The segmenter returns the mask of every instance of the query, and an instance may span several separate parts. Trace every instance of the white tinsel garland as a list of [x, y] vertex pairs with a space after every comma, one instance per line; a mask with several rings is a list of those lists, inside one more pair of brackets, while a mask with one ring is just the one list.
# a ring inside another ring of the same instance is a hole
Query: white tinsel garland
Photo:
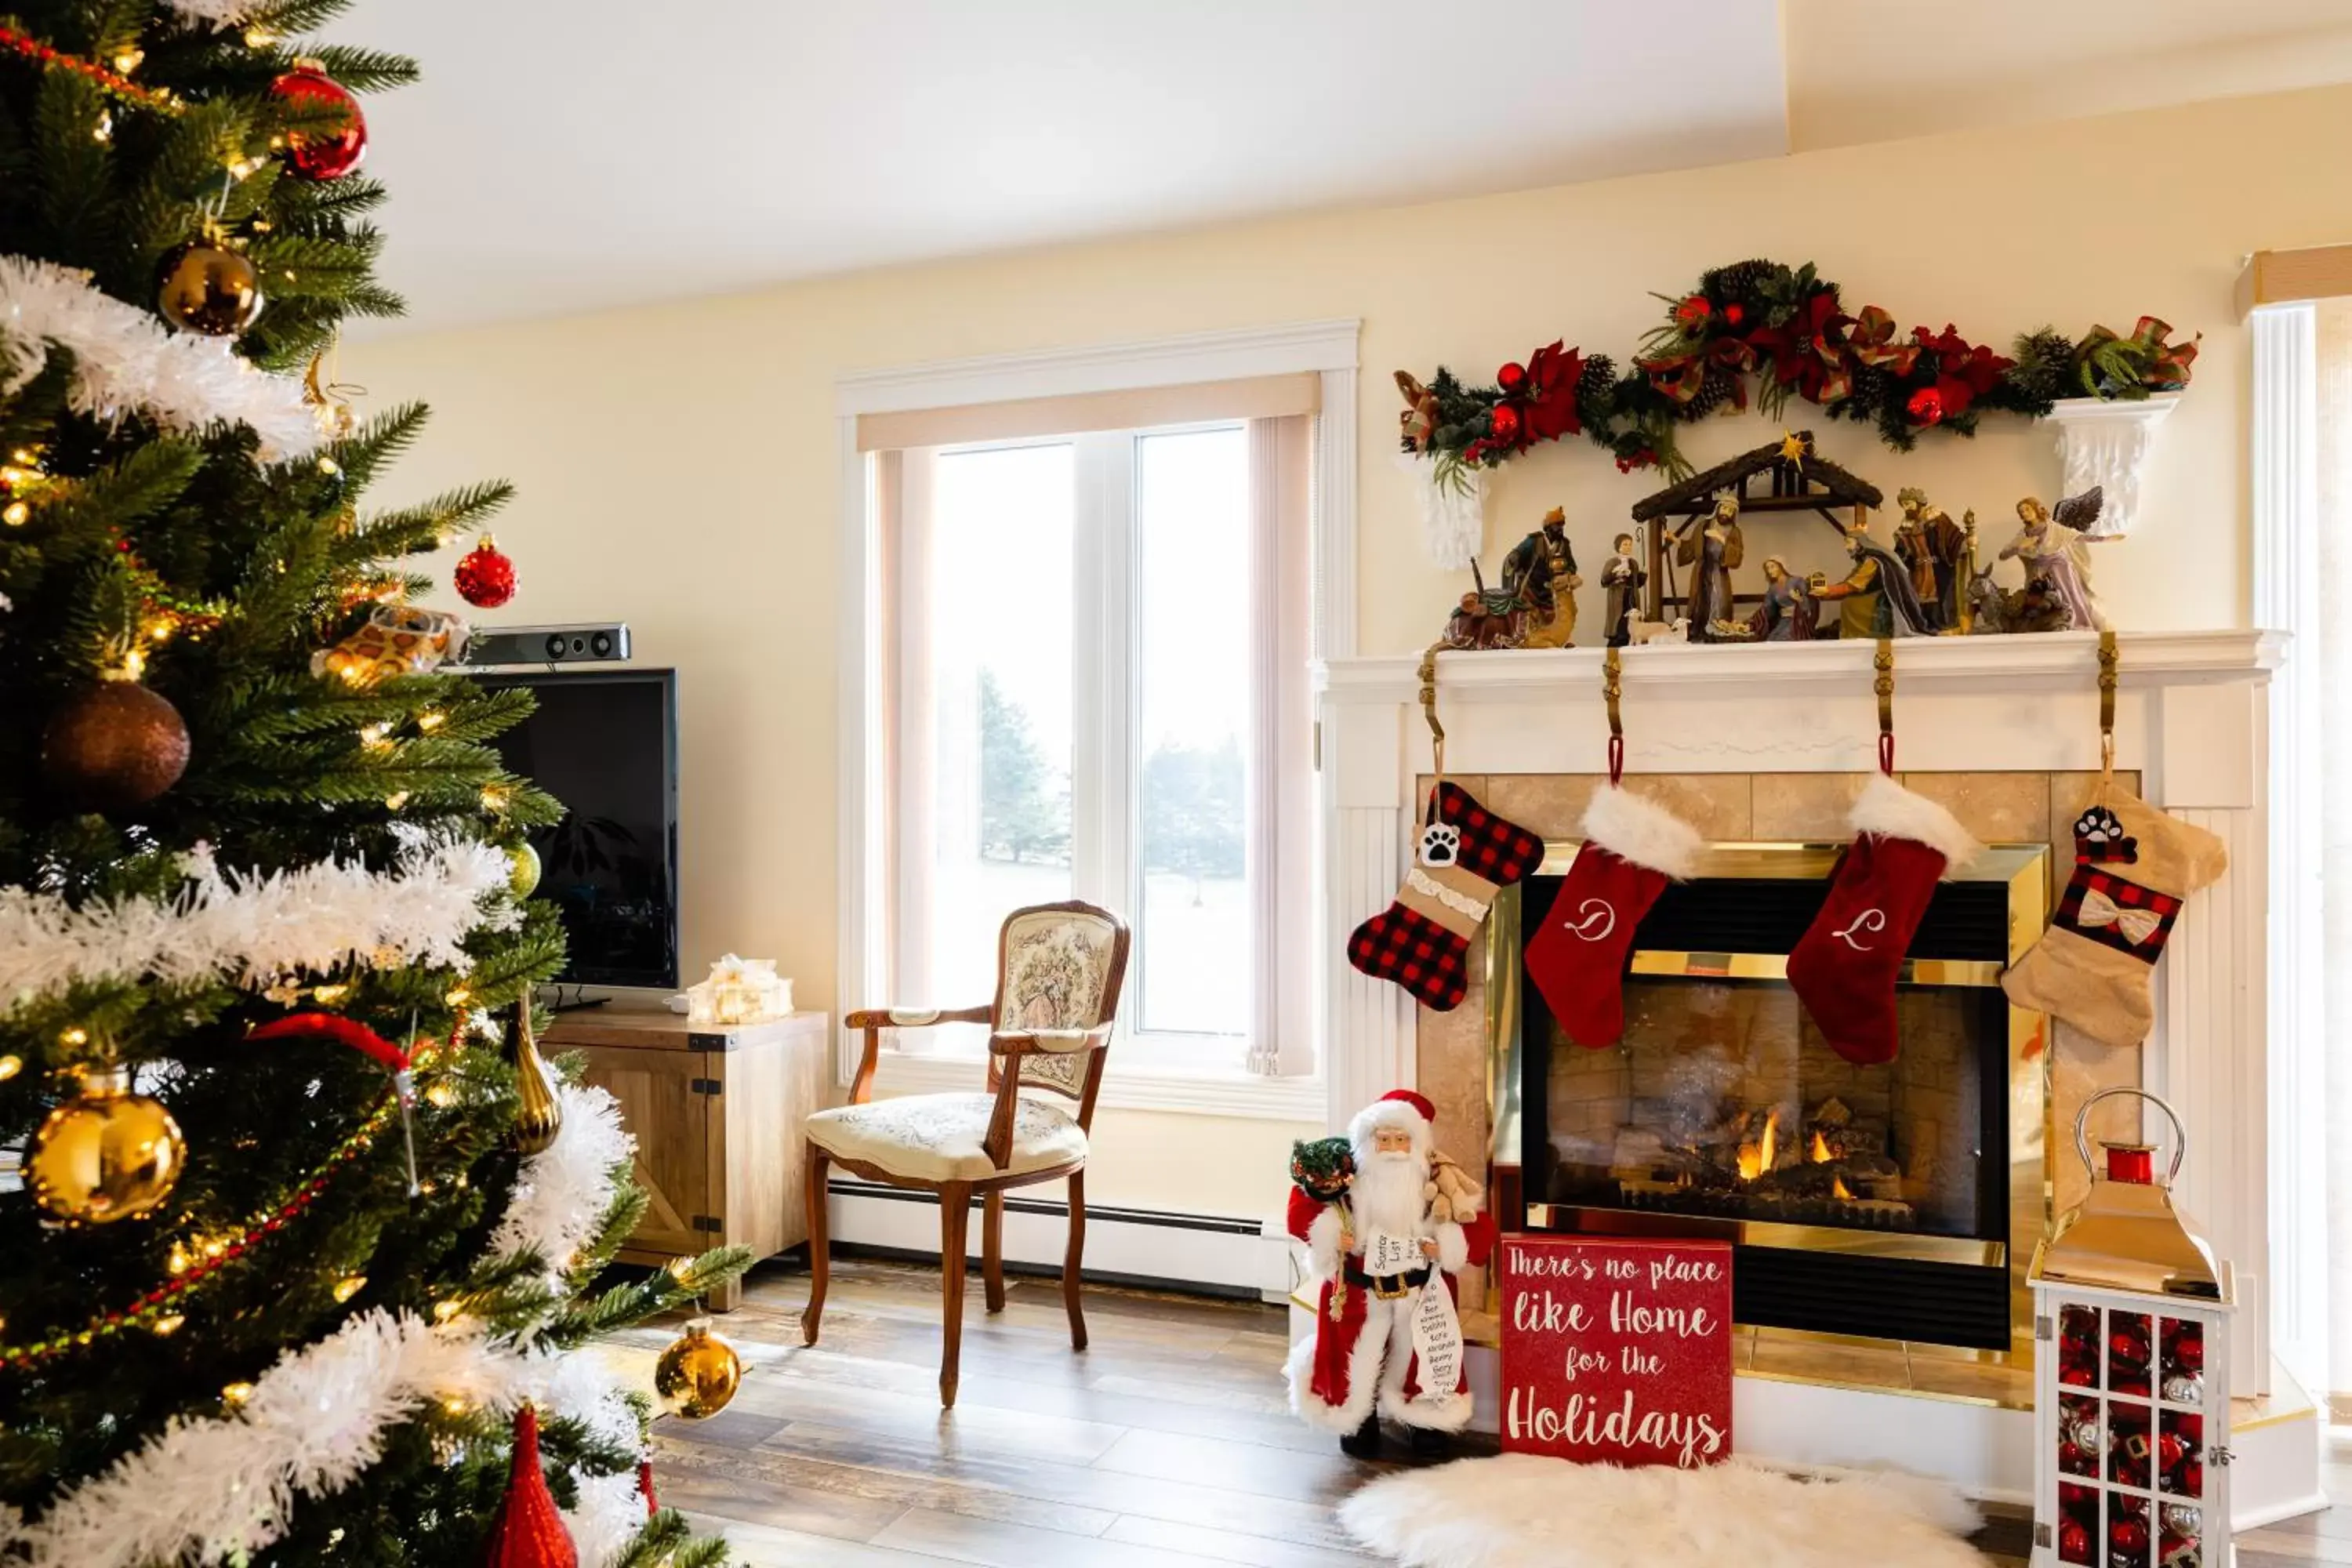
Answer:
[[613, 1171], [633, 1158], [635, 1140], [623, 1126], [617, 1102], [603, 1089], [566, 1085], [556, 1089], [562, 1119], [558, 1140], [520, 1171], [506, 1212], [486, 1246], [491, 1254], [507, 1257], [528, 1247], [539, 1250], [552, 1272], [563, 1271], [575, 1253], [593, 1239], [609, 1206]]
[[320, 410], [306, 403], [299, 382], [257, 369], [220, 339], [174, 333], [152, 311], [110, 297], [91, 285], [89, 273], [24, 257], [0, 257], [0, 394], [12, 393], [41, 371], [52, 342], [75, 355], [68, 398], [75, 410], [94, 417], [114, 419], [136, 407], [169, 429], [195, 435], [223, 421], [247, 424], [258, 434], [263, 457], [272, 462], [308, 454], [326, 438]]
[[[237, 1413], [215, 1418], [179, 1420], [100, 1475], [68, 1492], [34, 1521], [0, 1510], [0, 1559], [33, 1568], [141, 1568], [154, 1563], [220, 1563], [236, 1560], [278, 1540], [298, 1499], [329, 1495], [351, 1484], [381, 1457], [383, 1435], [429, 1403], [454, 1400], [504, 1414], [529, 1401], [553, 1416], [580, 1419], [599, 1439], [635, 1452], [640, 1441], [635, 1415], [604, 1363], [593, 1353], [526, 1351], [486, 1338], [479, 1324], [461, 1318], [442, 1325], [379, 1310], [354, 1318], [330, 1337], [291, 1352], [262, 1374]], [[603, 1089], [564, 1086], [562, 1126], [551, 1148], [523, 1163], [517, 1191], [537, 1193], [530, 1212], [551, 1227], [535, 1233], [501, 1222], [497, 1244], [564, 1256], [583, 1224], [581, 1210], [600, 1216], [614, 1198], [617, 1109]], [[582, 1563], [599, 1568], [618, 1557], [645, 1520], [635, 1475], [583, 1479], [577, 1506], [566, 1515]]]
[[259, 875], [224, 872], [201, 847], [182, 858], [191, 883], [174, 897], [71, 908], [60, 898], [18, 887], [0, 888], [0, 1016], [74, 984], [194, 984], [224, 977], [259, 989], [301, 971], [326, 972], [341, 966], [463, 965], [462, 940], [476, 928], [510, 929], [520, 917], [510, 904], [484, 906], [485, 896], [509, 888], [511, 868], [504, 850], [484, 843], [413, 844], [392, 870], [379, 874], [356, 862], [332, 861]]

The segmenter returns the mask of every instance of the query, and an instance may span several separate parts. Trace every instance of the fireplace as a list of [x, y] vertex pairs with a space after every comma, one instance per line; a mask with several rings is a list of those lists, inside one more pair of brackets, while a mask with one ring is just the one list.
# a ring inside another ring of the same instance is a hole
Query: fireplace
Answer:
[[2036, 1016], [2012, 1011], [1998, 984], [2001, 967], [2038, 936], [2047, 904], [2046, 847], [1996, 847], [1935, 894], [1896, 989], [1902, 1047], [1894, 1062], [1857, 1067], [1828, 1048], [1785, 981], [1786, 954], [1819, 910], [1838, 853], [1833, 846], [1718, 843], [1696, 879], [1669, 888], [1640, 926], [1625, 986], [1627, 1029], [1618, 1047], [1589, 1051], [1565, 1039], [1520, 968], [1518, 937], [1546, 918], [1576, 846], [1549, 845], [1544, 868], [1497, 910], [1488, 983], [1502, 1115], [1496, 1149], [1520, 1154], [1501, 1186], [1529, 1231], [1707, 1237], [1736, 1244], [1736, 1316], [1752, 1326], [2006, 1353], [2021, 1327], [2021, 1270], [2043, 1224], [2044, 1061]]

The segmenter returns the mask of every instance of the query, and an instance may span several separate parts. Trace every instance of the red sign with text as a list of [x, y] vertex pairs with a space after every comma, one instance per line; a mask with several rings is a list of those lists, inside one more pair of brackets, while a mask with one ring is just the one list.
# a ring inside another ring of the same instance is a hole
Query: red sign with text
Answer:
[[1506, 1236], [1500, 1243], [1502, 1447], [1584, 1462], [1695, 1467], [1727, 1459], [1732, 1450], [1731, 1247], [1720, 1242], [1628, 1240]]

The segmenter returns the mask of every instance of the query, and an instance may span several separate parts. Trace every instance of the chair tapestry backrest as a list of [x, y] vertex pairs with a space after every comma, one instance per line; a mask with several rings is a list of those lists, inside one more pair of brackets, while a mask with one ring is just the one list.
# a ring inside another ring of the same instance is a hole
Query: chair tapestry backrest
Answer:
[[[1046, 909], [1017, 910], [1008, 918], [1003, 935], [1003, 971], [1000, 978], [996, 1028], [1004, 1032], [1082, 1033], [1106, 1021], [1106, 1001], [1114, 1005], [1126, 957], [1115, 921], [1087, 910]], [[1024, 1058], [1021, 1071], [1022, 1086], [1049, 1089], [1075, 1098], [1081, 1096], [1091, 1052], [1075, 1050]]]

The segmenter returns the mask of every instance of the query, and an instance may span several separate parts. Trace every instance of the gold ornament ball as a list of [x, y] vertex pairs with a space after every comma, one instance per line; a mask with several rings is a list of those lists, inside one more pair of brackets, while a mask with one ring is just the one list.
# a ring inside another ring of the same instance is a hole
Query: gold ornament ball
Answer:
[[509, 886], [516, 899], [527, 899], [533, 893], [541, 881], [542, 868], [541, 858], [536, 848], [527, 842], [509, 849], [508, 854], [510, 865]]
[[738, 1355], [730, 1345], [710, 1333], [710, 1321], [705, 1317], [688, 1321], [685, 1333], [664, 1351], [655, 1371], [655, 1389], [665, 1413], [688, 1419], [700, 1419], [718, 1413], [730, 1402], [740, 1384], [742, 1368]]
[[86, 1077], [81, 1096], [55, 1109], [34, 1132], [26, 1161], [26, 1179], [37, 1202], [53, 1216], [72, 1223], [104, 1224], [142, 1215], [167, 1199], [183, 1170], [186, 1152], [183, 1133], [166, 1108], [153, 1098], [131, 1092], [127, 1070], [113, 1068]]
[[98, 811], [129, 810], [150, 803], [173, 786], [184, 773], [190, 755], [190, 736], [184, 719], [168, 700], [131, 679], [107, 679], [77, 694], [51, 717], [42, 734], [41, 765], [49, 783], [76, 804]]
[[213, 336], [229, 336], [244, 331], [259, 316], [265, 302], [256, 268], [247, 258], [222, 247], [192, 241], [167, 252], [159, 267], [157, 305], [163, 317], [179, 329]]

